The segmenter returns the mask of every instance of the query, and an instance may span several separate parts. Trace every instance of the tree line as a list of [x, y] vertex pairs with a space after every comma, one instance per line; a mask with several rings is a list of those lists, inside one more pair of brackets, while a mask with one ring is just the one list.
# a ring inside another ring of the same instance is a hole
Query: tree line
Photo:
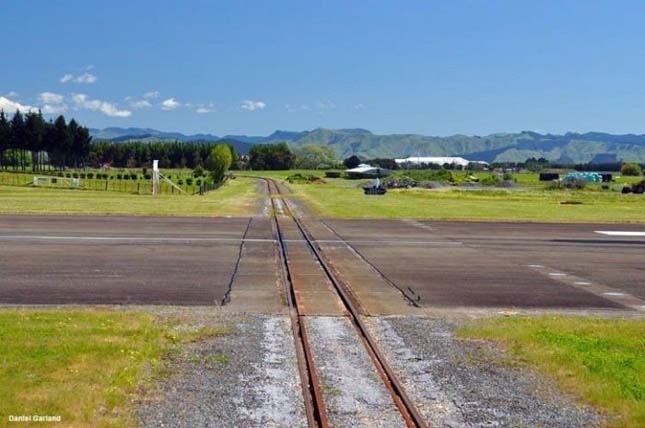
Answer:
[[47, 168], [62, 168], [66, 166], [80, 167], [84, 165], [90, 151], [91, 138], [88, 129], [79, 125], [73, 118], [68, 124], [63, 116], [59, 116], [54, 120], [46, 121], [40, 111], [36, 112], [31, 111], [24, 114], [17, 110], [11, 119], [3, 111], [0, 111], [0, 167], [6, 169], [10, 167], [24, 171], [30, 167], [34, 171], [41, 171]]
[[[159, 160], [160, 168], [188, 168], [192, 169], [204, 166], [214, 147], [222, 144], [215, 142], [192, 142], [168, 141], [146, 142], [140, 141], [114, 142], [107, 140], [96, 140], [91, 145], [88, 160], [90, 166], [97, 168], [106, 164], [113, 167], [130, 168], [150, 166], [153, 160]], [[232, 146], [225, 144], [229, 149], [233, 161], [238, 158]]]

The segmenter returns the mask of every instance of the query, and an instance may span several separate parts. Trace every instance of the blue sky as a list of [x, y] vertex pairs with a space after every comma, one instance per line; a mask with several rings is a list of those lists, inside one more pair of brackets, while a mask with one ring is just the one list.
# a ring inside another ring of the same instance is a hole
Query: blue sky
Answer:
[[276, 129], [301, 130], [319, 127], [337, 128], [360, 127], [379, 133], [419, 133], [431, 135], [472, 134], [534, 130], [543, 132], [592, 131], [645, 133], [645, 2], [545, 1], [323, 1], [273, 1], [262, 2], [68, 1], [3, 1], [0, 24], [3, 46], [0, 62], [0, 107], [39, 107], [52, 114], [62, 113], [92, 127], [133, 126], [194, 133], [235, 134], [267, 134]]

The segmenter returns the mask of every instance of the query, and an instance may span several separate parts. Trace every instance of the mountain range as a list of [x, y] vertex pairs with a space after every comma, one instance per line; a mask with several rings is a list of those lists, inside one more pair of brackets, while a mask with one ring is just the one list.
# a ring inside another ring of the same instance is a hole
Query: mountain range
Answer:
[[234, 145], [239, 153], [247, 153], [252, 145], [284, 141], [293, 147], [308, 144], [316, 144], [332, 147], [341, 159], [355, 154], [363, 158], [400, 158], [410, 156], [461, 156], [470, 160], [521, 162], [531, 157], [542, 158], [561, 163], [607, 163], [621, 161], [632, 161], [645, 163], [645, 135], [625, 134], [620, 135], [597, 132], [556, 134], [542, 134], [530, 131], [515, 133], [497, 133], [484, 136], [455, 135], [442, 137], [413, 134], [396, 134], [378, 135], [364, 129], [330, 129], [318, 128], [313, 130], [297, 132], [279, 130], [267, 136], [228, 135], [221, 137], [210, 134], [198, 134], [188, 135], [177, 132], [165, 132], [147, 128], [110, 128], [89, 130], [94, 139], [108, 139], [116, 142], [132, 140], [151, 141], [168, 140], [191, 141], [225, 141]]

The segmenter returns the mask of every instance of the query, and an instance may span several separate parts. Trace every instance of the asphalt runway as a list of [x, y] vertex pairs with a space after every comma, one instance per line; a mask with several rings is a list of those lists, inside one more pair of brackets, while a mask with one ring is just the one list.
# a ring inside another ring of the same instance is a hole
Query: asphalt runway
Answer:
[[[400, 290], [423, 307], [579, 308], [624, 309], [623, 295], [645, 300], [645, 236], [639, 236], [645, 226], [633, 225], [429, 222], [407, 220], [318, 220], [307, 218], [306, 224], [340, 274], [355, 284], [356, 293], [370, 313], [400, 313], [404, 300]], [[96, 216], [0, 216], [0, 303], [21, 304], [149, 304], [216, 305], [227, 299], [235, 304], [257, 300], [256, 307], [274, 310], [283, 304], [275, 244], [269, 218], [196, 218]], [[294, 256], [306, 257], [298, 252], [298, 235], [287, 229], [286, 238]], [[303, 261], [295, 273], [306, 279], [310, 273]], [[602, 234], [597, 231], [633, 233]], [[392, 294], [388, 288], [395, 286], [398, 290]]]
[[[645, 225], [616, 225], [454, 222], [421, 222], [410, 220], [326, 220], [329, 226], [386, 276], [403, 289], [411, 289], [419, 298], [420, 305], [445, 307], [464, 306], [542, 308], [625, 308], [622, 299], [632, 296], [645, 300], [645, 236], [602, 235], [596, 231], [644, 232]], [[631, 300], [637, 307], [642, 302]]]
[[19, 304], [157, 304], [202, 305], [219, 304], [226, 296], [240, 252], [240, 246], [245, 233], [259, 242], [271, 238], [267, 222], [249, 223], [250, 218], [179, 218], [68, 216], [0, 216], [0, 302]]

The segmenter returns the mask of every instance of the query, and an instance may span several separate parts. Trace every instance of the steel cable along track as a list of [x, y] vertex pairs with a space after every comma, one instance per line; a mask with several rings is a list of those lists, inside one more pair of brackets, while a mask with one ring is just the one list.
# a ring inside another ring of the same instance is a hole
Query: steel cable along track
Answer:
[[[367, 351], [405, 421], [409, 428], [423, 428], [427, 426], [425, 422], [391, 369], [385, 359], [361, 318], [355, 303], [351, 297], [352, 293], [348, 285], [337, 276], [330, 266], [320, 247], [315, 243], [310, 233], [291, 209], [288, 202], [283, 196], [277, 183], [272, 179], [266, 179], [269, 195], [273, 209], [273, 220], [276, 226], [283, 264], [289, 289], [287, 293], [291, 312], [296, 314], [298, 328], [294, 327], [294, 334], [301, 342], [307, 367], [309, 367], [308, 376], [308, 396], [305, 401], [313, 404], [313, 414], [316, 418], [315, 424], [325, 428], [328, 423], [320, 385], [313, 362], [313, 356], [309, 347], [304, 324], [301, 319], [303, 315], [299, 314], [290, 275], [286, 249], [276, 212], [276, 206], [273, 196], [277, 196], [280, 200], [283, 212], [295, 223], [302, 236], [333, 286], [344, 306], [354, 327], [361, 338]], [[294, 319], [292, 315], [292, 327]]]

